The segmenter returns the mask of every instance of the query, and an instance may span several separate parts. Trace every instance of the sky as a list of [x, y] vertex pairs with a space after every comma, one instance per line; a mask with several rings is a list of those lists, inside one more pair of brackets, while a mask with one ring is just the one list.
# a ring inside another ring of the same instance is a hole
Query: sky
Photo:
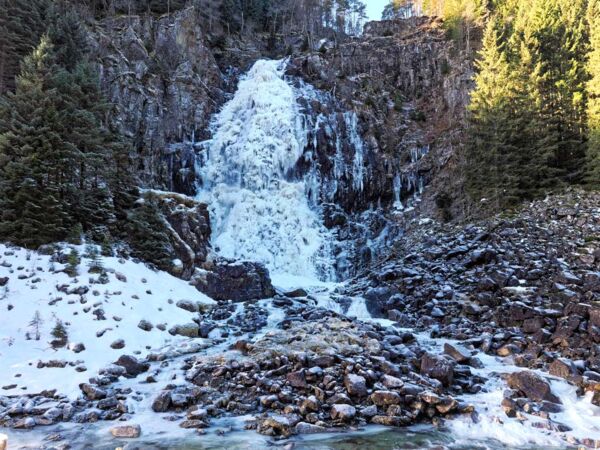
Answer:
[[370, 20], [380, 20], [383, 10], [385, 6], [390, 0], [364, 0], [367, 7], [367, 13]]

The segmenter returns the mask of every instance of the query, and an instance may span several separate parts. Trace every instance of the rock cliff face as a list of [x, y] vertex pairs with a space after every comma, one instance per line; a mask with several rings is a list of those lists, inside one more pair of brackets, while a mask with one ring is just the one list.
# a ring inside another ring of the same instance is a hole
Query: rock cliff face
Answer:
[[[327, 226], [336, 229], [339, 243], [338, 273], [343, 277], [352, 276], [355, 270], [365, 267], [396, 239], [403, 229], [403, 215], [397, 214], [411, 206], [425, 211], [427, 215], [448, 216], [451, 205], [440, 211], [438, 193], [448, 188], [448, 183], [437, 180], [450, 178], [456, 159], [456, 143], [461, 139], [472, 74], [471, 61], [447, 39], [441, 20], [423, 17], [411, 19], [368, 23], [364, 35], [336, 46], [324, 44], [319, 52], [301, 55], [292, 60], [288, 72], [291, 76], [302, 79], [319, 90], [321, 94], [299, 99], [314, 125], [304, 159], [300, 162], [298, 171], [308, 173], [307, 160], [318, 170]], [[433, 182], [433, 189], [423, 189]]]
[[[292, 63], [290, 73], [301, 77], [323, 91], [331, 92], [345, 110], [357, 112], [359, 131], [365, 143], [363, 190], [354, 195], [348, 195], [350, 191], [342, 189], [336, 202], [349, 211], [365, 210], [369, 204], [404, 202], [417, 193], [439, 173], [453, 155], [453, 142], [462, 132], [468, 96], [472, 83], [472, 71], [470, 62], [446, 36], [440, 20], [425, 17], [368, 23], [363, 36], [351, 40], [339, 46], [295, 58]], [[317, 148], [333, 158], [335, 150], [328, 145], [326, 133], [320, 133]]]
[[116, 127], [133, 141], [138, 172], [143, 186], [193, 194], [195, 189], [193, 141], [205, 138], [211, 115], [222, 102], [222, 75], [206, 42], [206, 35], [193, 8], [187, 8], [168, 15], [158, 16], [149, 14], [117, 16], [101, 20], [90, 32], [89, 36], [92, 58], [98, 61], [102, 86], [109, 99], [116, 106], [113, 116]]
[[[472, 73], [471, 61], [447, 39], [441, 20], [420, 17], [411, 19], [368, 23], [364, 35], [336, 43], [325, 41], [318, 52], [298, 52], [290, 61], [288, 72], [300, 95], [298, 100], [311, 129], [305, 152], [296, 169], [296, 176], [315, 179], [315, 187], [310, 194], [324, 205], [325, 224], [336, 231], [340, 245], [337, 272], [342, 277], [353, 275], [355, 268], [366, 267], [402, 230], [396, 212], [411, 206], [419, 206], [429, 214], [440, 214], [438, 192], [447, 190], [452, 177], [456, 145], [461, 138]], [[139, 176], [144, 187], [195, 195], [196, 190], [196, 142], [210, 138], [209, 126], [211, 117], [225, 101], [237, 78], [252, 58], [270, 57], [259, 36], [244, 43], [239, 37], [230, 39], [228, 47], [215, 46], [216, 35], [199, 11], [191, 7], [161, 16], [148, 14], [120, 16], [101, 20], [90, 33], [92, 55], [99, 63], [103, 87], [115, 105], [114, 124], [133, 140]], [[422, 192], [428, 183], [434, 187]], [[282, 43], [292, 38], [281, 36]]]

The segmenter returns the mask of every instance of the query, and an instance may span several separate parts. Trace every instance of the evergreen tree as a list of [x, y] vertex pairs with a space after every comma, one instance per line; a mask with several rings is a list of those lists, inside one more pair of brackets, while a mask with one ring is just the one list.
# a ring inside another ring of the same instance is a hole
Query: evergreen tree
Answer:
[[19, 65], [22, 59], [31, 52], [37, 46], [46, 26], [45, 19], [47, 0], [0, 0], [0, 57], [0, 96], [15, 88], [15, 78], [19, 71]]
[[518, 90], [517, 82], [507, 57], [499, 22], [495, 20], [490, 20], [485, 31], [482, 50], [477, 63], [478, 74], [475, 79], [476, 87], [472, 94], [470, 106], [471, 118], [469, 141], [466, 147], [466, 159], [467, 189], [475, 199], [485, 199], [497, 210], [502, 205], [514, 202], [518, 196], [516, 175], [509, 169], [515, 165], [515, 158], [520, 151], [515, 138], [515, 128], [521, 128], [515, 121], [519, 119], [513, 115], [515, 102], [521, 94]]
[[88, 265], [89, 273], [100, 273], [104, 272], [104, 269], [100, 255], [100, 253], [95, 245], [89, 243], [86, 247], [86, 251], [84, 256], [90, 260]]
[[589, 185], [596, 188], [600, 188], [600, 0], [589, 0], [587, 20], [590, 30], [590, 38], [591, 50], [588, 63], [588, 70], [591, 77], [587, 85], [588, 97], [588, 117], [589, 137], [587, 154], [586, 175], [586, 180]]
[[519, 32], [516, 36], [528, 50], [531, 57], [531, 73], [530, 86], [536, 108], [536, 113], [540, 120], [540, 126], [537, 136], [554, 150], [554, 155], [550, 165], [563, 180], [571, 182], [581, 179], [585, 149], [584, 145], [586, 128], [586, 89], [587, 73], [585, 64], [588, 48], [588, 31], [585, 19], [586, 7], [586, 0], [535, 0], [530, 4], [521, 6]]
[[64, 177], [66, 162], [72, 152], [72, 147], [61, 138], [61, 131], [65, 125], [60, 122], [57, 109], [58, 97], [56, 90], [50, 87], [54, 66], [51, 54], [51, 45], [47, 39], [43, 39], [40, 45], [24, 62], [21, 74], [17, 79], [16, 92], [8, 95], [7, 99], [0, 104], [0, 239], [13, 241], [32, 248], [65, 237], [67, 228], [67, 214], [61, 203], [61, 184]]
[[64, 271], [71, 277], [76, 277], [78, 274], [78, 268], [80, 261], [79, 255], [76, 249], [74, 247], [69, 254], [67, 260], [67, 266]]
[[153, 263], [158, 267], [165, 270], [171, 268], [172, 262], [174, 258], [174, 251], [170, 243], [167, 227], [155, 202], [151, 198], [147, 197], [134, 208], [129, 214], [129, 219], [127, 229], [128, 239], [132, 247], [134, 256]]
[[[55, 12], [50, 34], [44, 37], [36, 50], [24, 60], [21, 73], [17, 79], [16, 91], [7, 95], [0, 106], [0, 238], [32, 248], [42, 244], [66, 239], [79, 227], [97, 241], [101, 241], [107, 234], [119, 232], [118, 221], [127, 219], [125, 210], [132, 206], [136, 192], [129, 155], [129, 146], [104, 123], [111, 107], [101, 93], [98, 77], [93, 67], [76, 47], [81, 31], [71, 15], [60, 16]], [[52, 44], [49, 35], [63, 44], [58, 52]], [[73, 62], [72, 58], [84, 58]]]
[[64, 324], [61, 320], [57, 319], [56, 320], [55, 324], [50, 333], [54, 339], [49, 344], [55, 349], [66, 346], [68, 339], [68, 333], [66, 328]]

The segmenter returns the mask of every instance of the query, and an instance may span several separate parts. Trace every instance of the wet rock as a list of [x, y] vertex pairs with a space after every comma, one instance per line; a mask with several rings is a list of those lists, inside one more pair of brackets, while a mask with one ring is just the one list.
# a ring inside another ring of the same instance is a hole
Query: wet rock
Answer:
[[536, 374], [530, 371], [521, 371], [509, 375], [507, 382], [510, 388], [520, 391], [528, 398], [534, 401], [542, 401], [544, 400], [553, 403], [561, 403], [559, 399], [552, 392], [549, 384]]
[[15, 429], [31, 429], [35, 427], [36, 425], [36, 420], [31, 417], [26, 417], [18, 419], [16, 422], [13, 423], [12, 427]]
[[366, 381], [364, 377], [358, 375], [352, 374], [347, 374], [344, 379], [344, 385], [349, 395], [359, 397], [363, 397], [367, 395], [367, 390]]
[[199, 290], [215, 300], [231, 300], [240, 302], [267, 298], [275, 296], [275, 291], [270, 281], [269, 273], [265, 266], [258, 263], [248, 262], [233, 262], [223, 261], [217, 263], [216, 267], [202, 278], [194, 280], [195, 285]]
[[457, 363], [462, 364], [466, 364], [470, 359], [470, 352], [465, 349], [446, 343], [444, 345], [444, 353], [452, 357]]
[[287, 297], [294, 298], [307, 297], [308, 295], [307, 291], [301, 288], [299, 288], [292, 291], [286, 292], [284, 295]]
[[299, 421], [298, 417], [293, 415], [275, 415], [266, 418], [259, 421], [258, 428], [258, 432], [262, 434], [273, 435], [280, 435], [286, 437], [291, 435], [294, 427]]
[[559, 358], [550, 364], [549, 369], [550, 374], [561, 378], [568, 379], [572, 379], [579, 376], [579, 372], [574, 363], [566, 358]]
[[152, 401], [152, 410], [155, 412], [167, 412], [171, 404], [171, 393], [168, 391], [163, 391]]
[[146, 372], [150, 368], [149, 363], [141, 362], [133, 356], [129, 355], [123, 355], [113, 364], [124, 367], [127, 375], [131, 377], [135, 377], [142, 373]]
[[113, 437], [120, 438], [138, 438], [141, 434], [141, 427], [138, 425], [124, 425], [111, 428], [110, 431]]
[[445, 358], [426, 353], [421, 359], [421, 374], [438, 380], [442, 382], [444, 386], [448, 387], [452, 384], [454, 377], [454, 365]]
[[401, 398], [399, 394], [395, 392], [391, 391], [375, 391], [370, 398], [373, 403], [378, 406], [396, 405], [401, 403]]
[[356, 414], [356, 408], [350, 405], [346, 404], [334, 404], [331, 409], [331, 417], [335, 420], [350, 421], [355, 418]]
[[305, 422], [300, 422], [295, 425], [294, 430], [296, 434], [312, 434], [323, 433], [327, 431], [327, 428], [318, 425], [312, 424]]

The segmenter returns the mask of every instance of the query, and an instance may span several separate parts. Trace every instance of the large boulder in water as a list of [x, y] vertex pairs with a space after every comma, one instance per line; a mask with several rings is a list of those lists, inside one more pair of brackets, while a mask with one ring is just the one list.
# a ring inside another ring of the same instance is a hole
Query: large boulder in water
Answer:
[[264, 265], [253, 262], [235, 262], [227, 260], [223, 260], [217, 262], [212, 270], [204, 273], [194, 278], [193, 283], [197, 289], [215, 300], [231, 300], [239, 302], [269, 298], [275, 296], [275, 291], [272, 285], [268, 270]]
[[553, 403], [561, 403], [560, 399], [552, 393], [550, 385], [538, 375], [530, 371], [520, 371], [522, 372], [511, 373], [507, 379], [507, 383], [510, 388], [518, 391], [531, 400], [538, 402], [545, 401], [543, 400]]

